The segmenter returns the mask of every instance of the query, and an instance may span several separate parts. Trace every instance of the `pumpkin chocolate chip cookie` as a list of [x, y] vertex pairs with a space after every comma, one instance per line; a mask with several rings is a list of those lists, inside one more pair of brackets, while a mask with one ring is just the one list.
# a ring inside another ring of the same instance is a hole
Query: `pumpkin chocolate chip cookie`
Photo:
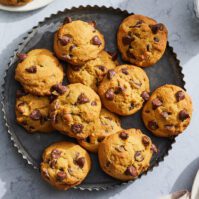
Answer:
[[166, 48], [167, 42], [167, 30], [165, 26], [161, 23], [157, 23], [155, 20], [145, 16], [139, 15], [131, 15], [125, 19], [121, 24], [118, 31], [117, 38], [118, 47], [121, 53], [124, 60], [129, 62], [137, 66], [145, 67], [150, 66], [156, 63], [163, 55]]
[[148, 99], [149, 95], [150, 88], [149, 87], [149, 81], [147, 76], [145, 72], [140, 68], [135, 66], [129, 65], [122, 65], [120, 66], [119, 66], [114, 69], [109, 70], [106, 76], [101, 83], [98, 89], [98, 92], [101, 98], [103, 105], [112, 112], [116, 113], [120, 115], [129, 115], [133, 114], [142, 108], [144, 101]]
[[79, 83], [71, 84], [67, 86], [64, 94], [60, 96], [52, 102], [50, 110], [51, 121], [54, 128], [70, 136], [78, 139], [82, 139], [87, 137], [93, 132], [94, 128], [93, 124], [99, 117], [100, 112], [101, 108], [101, 102], [99, 97], [91, 88]]
[[93, 24], [78, 20], [76, 21], [67, 20], [67, 22], [61, 26], [57, 32], [56, 32], [54, 40], [54, 48], [55, 52], [59, 58], [70, 63], [74, 65], [83, 65], [89, 60], [95, 59], [102, 50], [104, 49], [105, 43], [103, 35], [97, 30]]
[[49, 120], [49, 112], [50, 102], [48, 98], [46, 97], [41, 97], [30, 95], [32, 94], [27, 94], [16, 99], [16, 118], [18, 123], [22, 126], [29, 132], [33, 133], [34, 132], [49, 132], [53, 130], [53, 128], [50, 121]]
[[84, 65], [80, 66], [76, 66], [70, 65], [68, 66], [66, 74], [67, 74], [67, 77], [70, 83], [81, 83], [85, 85], [89, 86], [96, 91], [97, 91], [97, 87], [98, 87], [103, 78], [106, 74], [108, 70], [113, 69], [116, 67], [116, 61], [115, 63], [112, 59], [112, 56], [107, 53], [108, 52], [102, 51], [98, 56], [96, 59], [88, 61]]
[[164, 85], [155, 90], [148, 101], [145, 105], [142, 112], [142, 117], [145, 125], [154, 135], [162, 137], [169, 137], [177, 135], [183, 132], [189, 124], [191, 119], [192, 113], [192, 102], [190, 96], [181, 88], [177, 86], [173, 85]]
[[91, 135], [84, 139], [78, 141], [80, 145], [84, 147], [87, 150], [93, 152], [97, 152], [98, 150], [99, 143], [103, 141], [105, 137], [117, 132], [121, 129], [121, 126], [119, 118], [114, 114], [110, 112], [104, 108], [102, 108], [99, 118], [98, 123], [96, 121], [95, 127], [94, 125], [94, 130]]
[[58, 84], [62, 82], [64, 76], [63, 69], [57, 58], [53, 56], [53, 55], [49, 50], [45, 49], [36, 49], [31, 51], [27, 54], [18, 54], [18, 55], [20, 62], [17, 66], [15, 73], [15, 79], [21, 83], [25, 90], [26, 91], [32, 94], [39, 95], [39, 96], [50, 95], [51, 93], [51, 89], [53, 86]]
[[122, 130], [105, 138], [103, 142], [100, 143], [98, 152], [99, 160], [100, 165], [103, 171], [109, 175], [117, 179], [125, 181], [131, 180], [136, 178], [142, 173], [148, 169], [150, 165], [150, 161], [155, 147], [152, 143], [149, 137], [145, 135], [138, 129], [129, 129], [127, 130]]
[[21, 6], [26, 4], [32, 1], [33, 0], [0, 0], [0, 4], [10, 6]]
[[75, 186], [79, 184], [85, 179], [89, 172], [91, 168], [91, 160], [88, 153], [82, 148], [79, 145], [67, 142], [58, 142], [46, 148], [43, 154], [43, 160], [41, 164], [41, 174], [45, 181], [46, 181], [54, 187], [61, 190], [66, 190]]

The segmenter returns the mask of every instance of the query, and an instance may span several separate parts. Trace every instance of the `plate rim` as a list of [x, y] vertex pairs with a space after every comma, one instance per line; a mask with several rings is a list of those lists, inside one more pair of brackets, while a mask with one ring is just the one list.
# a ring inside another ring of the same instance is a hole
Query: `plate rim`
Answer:
[[[1, 100], [3, 116], [4, 123], [7, 129], [7, 132], [10, 136], [11, 141], [18, 152], [26, 162], [29, 165], [36, 170], [40, 170], [32, 162], [28, 153], [22, 147], [20, 142], [13, 132], [11, 131], [7, 121], [5, 105], [4, 103], [5, 97], [4, 95], [5, 91], [4, 87], [5, 85], [7, 73], [10, 68], [14, 62], [12, 61], [14, 61], [16, 57], [16, 53], [22, 51], [23, 47], [35, 33], [40, 26], [41, 25], [50, 19], [57, 15], [65, 13], [68, 11], [80, 9], [105, 9], [111, 11], [123, 13], [125, 13], [128, 15], [133, 14], [133, 13], [126, 10], [125, 9], [115, 8], [111, 6], [107, 7], [108, 6], [88, 5], [84, 6], [80, 5], [82, 6], [74, 6], [70, 8], [67, 8], [62, 11], [59, 11], [50, 15], [50, 16], [46, 17], [35, 26], [29, 31], [26, 34], [22, 39], [22, 41], [18, 44], [16, 49], [14, 51], [12, 56], [10, 56], [7, 66], [8, 67], [4, 70], [3, 77], [2, 76], [3, 81], [1, 85]], [[164, 161], [165, 157], [167, 157], [169, 154], [173, 146], [176, 141], [175, 137], [174, 137], [170, 146], [163, 156], [152, 166], [147, 171], [143, 173], [137, 178], [136, 179], [125, 182], [121, 181], [111, 185], [109, 184], [104, 184], [106, 185], [99, 184], [99, 186], [93, 186], [89, 185], [83, 186], [81, 184], [75, 187], [73, 187], [73, 189], [80, 190], [97, 191], [111, 189], [118, 187], [122, 185], [127, 185], [142, 177], [142, 176], [146, 175], [150, 172], [152, 172], [154, 168], [158, 167], [160, 163]], [[167, 42], [167, 47], [174, 56], [175, 60], [176, 61], [179, 68], [179, 72], [181, 76], [182, 86], [183, 89], [186, 90], [185, 85], [184, 75], [182, 71], [182, 68], [180, 64], [180, 60], [178, 59], [177, 55], [174, 51], [173, 47], [169, 45], [169, 42]]]

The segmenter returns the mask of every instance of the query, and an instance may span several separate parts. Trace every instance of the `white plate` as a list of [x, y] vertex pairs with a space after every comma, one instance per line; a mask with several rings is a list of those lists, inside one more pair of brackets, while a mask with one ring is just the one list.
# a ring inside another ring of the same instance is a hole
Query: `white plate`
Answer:
[[15, 7], [11, 6], [6, 6], [0, 5], [0, 10], [4, 10], [14, 12], [23, 12], [35, 10], [45, 6], [49, 4], [53, 1], [55, 0], [33, 0], [33, 1], [29, 3], [24, 6]]

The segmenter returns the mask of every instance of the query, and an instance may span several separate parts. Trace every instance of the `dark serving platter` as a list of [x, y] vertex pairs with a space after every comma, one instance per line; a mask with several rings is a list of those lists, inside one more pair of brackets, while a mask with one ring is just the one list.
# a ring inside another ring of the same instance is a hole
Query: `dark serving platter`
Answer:
[[[97, 28], [104, 34], [106, 42], [106, 51], [117, 51], [116, 40], [116, 33], [122, 20], [130, 14], [126, 11], [122, 11], [119, 9], [93, 6], [95, 7], [86, 6], [88, 7], [83, 7], [68, 9], [53, 15], [38, 24], [38, 26], [34, 27], [21, 42], [11, 58], [6, 71], [2, 88], [2, 100], [4, 117], [7, 128], [15, 147], [22, 156], [31, 166], [39, 171], [39, 167], [41, 159], [42, 151], [49, 145], [54, 142], [62, 140], [70, 140], [75, 142], [74, 140], [58, 133], [57, 131], [50, 134], [29, 134], [21, 127], [16, 123], [15, 112], [15, 97], [16, 91], [20, 86], [14, 79], [15, 69], [17, 62], [16, 52], [26, 52], [32, 49], [39, 48], [46, 48], [53, 51], [53, 37], [54, 33], [65, 18], [67, 16], [71, 16], [73, 20], [78, 19], [86, 21], [97, 21]], [[167, 83], [174, 84], [184, 88], [183, 74], [182, 74], [180, 65], [173, 50], [168, 44], [165, 54], [159, 62], [153, 66], [145, 69], [145, 70], [148, 75], [150, 80], [151, 90], [152, 91], [158, 87]], [[134, 115], [126, 117], [121, 117], [123, 128], [139, 128], [146, 134], [151, 137], [152, 140], [159, 150], [157, 154], [153, 156], [151, 163], [150, 171], [162, 161], [172, 147], [172, 145], [175, 141], [175, 138], [168, 139], [155, 137], [145, 128], [141, 118], [141, 113], [139, 112]], [[91, 153], [92, 161], [92, 169], [89, 175], [81, 185], [75, 188], [83, 190], [97, 190], [110, 188], [119, 185], [123, 184], [123, 182], [114, 179], [105, 174], [99, 167], [97, 155]], [[63, 63], [64, 67], [67, 64]]]

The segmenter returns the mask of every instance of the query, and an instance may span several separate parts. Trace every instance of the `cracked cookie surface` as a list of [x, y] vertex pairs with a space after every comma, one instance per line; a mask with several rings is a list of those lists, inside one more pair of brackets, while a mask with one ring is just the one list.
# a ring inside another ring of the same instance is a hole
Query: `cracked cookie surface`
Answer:
[[79, 184], [85, 179], [89, 172], [91, 168], [91, 160], [88, 153], [81, 147], [79, 145], [68, 142], [58, 142], [46, 148], [43, 154], [42, 158], [43, 160], [41, 164], [41, 174], [45, 181], [46, 181], [54, 187], [61, 190], [66, 190], [75, 186]]
[[109, 175], [117, 179], [125, 181], [131, 180], [137, 178], [138, 176], [149, 168], [154, 146], [151, 141], [150, 138], [145, 135], [138, 129], [129, 129], [127, 130], [122, 130], [105, 138], [103, 142], [100, 143], [98, 152], [99, 162], [102, 169], [105, 172]]
[[129, 62], [137, 66], [145, 67], [150, 66], [156, 63], [163, 55], [165, 51], [167, 43], [167, 36], [168, 32], [165, 26], [161, 23], [157, 23], [155, 20], [145, 16], [139, 15], [131, 15], [125, 19], [121, 24], [118, 31], [117, 35], [117, 39], [118, 47], [121, 53], [124, 60]]
[[19, 54], [18, 56], [21, 62], [17, 65], [17, 67], [15, 71], [15, 79], [20, 82], [26, 91], [32, 94], [43, 96], [46, 95], [50, 95], [51, 91], [51, 87], [62, 82], [64, 77], [64, 74], [63, 69], [57, 58], [53, 56], [52, 52], [46, 49], [36, 49], [31, 51], [27, 54]]
[[6, 5], [9, 6], [21, 6], [26, 4], [32, 1], [33, 0], [0, 0], [0, 4]]
[[80, 65], [84, 64], [89, 60], [95, 59], [102, 50], [104, 49], [105, 43], [103, 35], [97, 30], [93, 24], [94, 23], [83, 22], [85, 21], [76, 20], [78, 21], [69, 21], [61, 26], [57, 32], [56, 32], [54, 40], [54, 50], [57, 56], [61, 59], [70, 63], [74, 65]]
[[129, 115], [133, 114], [139, 110], [140, 110], [144, 102], [144, 99], [146, 99], [145, 94], [147, 97], [150, 90], [149, 85], [149, 80], [145, 72], [140, 68], [135, 66], [129, 65], [122, 65], [117, 67], [113, 70], [109, 70], [106, 76], [101, 83], [98, 89], [98, 92], [101, 98], [103, 105], [110, 111], [120, 115]]
[[76, 66], [70, 65], [67, 67], [67, 73], [66, 71], [67, 77], [70, 83], [81, 83], [85, 85], [90, 86], [93, 90], [97, 91], [97, 89], [104, 76], [105, 76], [108, 70], [113, 69], [116, 67], [116, 61], [115, 63], [112, 59], [112, 56], [107, 53], [106, 51], [102, 51], [98, 56], [96, 59], [88, 61], [84, 65], [80, 66]]
[[75, 138], [80, 139], [88, 137], [93, 131], [94, 126], [93, 125], [98, 118], [101, 110], [101, 102], [99, 97], [91, 88], [79, 83], [71, 84], [66, 87], [65, 92], [52, 102], [50, 110], [51, 119], [53, 127], [58, 130], [67, 135]]
[[142, 117], [145, 125], [154, 135], [162, 137], [169, 137], [177, 135], [181, 133], [186, 129], [190, 122], [192, 114], [192, 102], [190, 96], [181, 88], [177, 86], [173, 85], [164, 85], [155, 90], [148, 101], [145, 105], [142, 112]]
[[50, 121], [49, 120], [49, 114], [50, 102], [48, 98], [46, 97], [40, 97], [29, 94], [27, 95], [26, 95], [16, 99], [16, 116], [17, 122], [27, 130], [27, 131], [32, 133], [37, 132], [41, 132], [45, 133], [53, 131], [53, 128]]
[[79, 144], [87, 150], [91, 152], [98, 152], [98, 147], [100, 142], [102, 142], [105, 138], [106, 137], [119, 131], [120, 129], [121, 131], [121, 125], [120, 120], [117, 115], [114, 114], [110, 112], [104, 108], [102, 108], [99, 118], [96, 122], [95, 127], [94, 125], [94, 130], [91, 135], [87, 137], [88, 138], [82, 140], [78, 140]]

